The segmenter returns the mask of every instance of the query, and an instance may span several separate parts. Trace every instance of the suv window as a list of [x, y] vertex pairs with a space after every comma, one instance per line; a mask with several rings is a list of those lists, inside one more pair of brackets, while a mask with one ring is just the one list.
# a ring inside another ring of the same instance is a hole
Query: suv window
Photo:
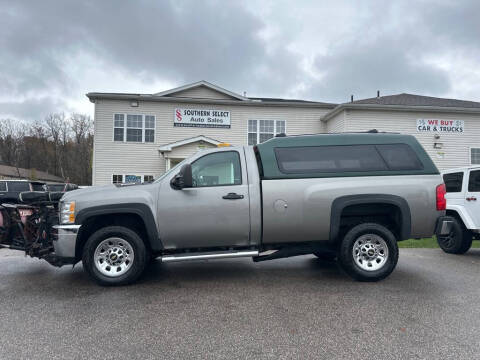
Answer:
[[338, 172], [377, 171], [388, 170], [387, 166], [373, 145], [336, 145], [334, 146], [291, 147], [279, 148], [275, 148], [275, 152], [280, 171], [284, 173], [315, 173]]
[[474, 170], [476, 171], [471, 171], [470, 174], [469, 180], [468, 191], [473, 192], [480, 192], [480, 170]]
[[235, 151], [226, 151], [205, 155], [192, 163], [192, 167], [193, 187], [221, 186], [232, 185], [239, 185], [242, 183], [241, 176], [241, 170], [239, 154]]
[[33, 183], [32, 185], [32, 189], [35, 191], [45, 191], [45, 187], [44, 184]]
[[393, 171], [408, 170], [423, 170], [423, 165], [418, 158], [415, 152], [409, 145], [405, 144], [386, 144], [384, 145], [376, 145], [376, 147], [387, 164], [388, 168]]
[[5, 181], [1, 181], [0, 184], [0, 191], [7, 191], [6, 184], [6, 182]]
[[452, 173], [444, 174], [443, 177], [444, 182], [446, 186], [446, 192], [449, 193], [461, 192], [462, 190], [463, 176], [463, 172], [459, 172], [455, 173]]
[[65, 190], [65, 184], [50, 184], [49, 183], [48, 188], [49, 191], [62, 192]]
[[30, 184], [27, 182], [9, 182], [8, 185], [8, 191], [11, 192], [19, 192], [30, 191]]

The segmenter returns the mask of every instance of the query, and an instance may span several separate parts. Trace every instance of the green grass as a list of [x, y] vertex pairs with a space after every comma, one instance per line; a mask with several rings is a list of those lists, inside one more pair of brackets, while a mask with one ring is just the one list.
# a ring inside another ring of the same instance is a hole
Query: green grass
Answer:
[[[417, 239], [411, 239], [399, 242], [398, 241], [399, 248], [439, 248], [435, 237], [431, 238], [426, 238], [415, 240]], [[480, 248], [480, 240], [474, 240], [472, 246], [472, 248]]]

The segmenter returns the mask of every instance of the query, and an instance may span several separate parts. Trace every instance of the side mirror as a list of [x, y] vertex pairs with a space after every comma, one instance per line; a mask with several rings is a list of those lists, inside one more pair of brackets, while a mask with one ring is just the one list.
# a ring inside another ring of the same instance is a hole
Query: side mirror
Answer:
[[173, 177], [170, 183], [172, 188], [176, 190], [180, 190], [184, 188], [191, 188], [193, 183], [192, 177], [192, 173], [191, 164], [186, 164], [181, 167], [180, 171], [177, 175]]

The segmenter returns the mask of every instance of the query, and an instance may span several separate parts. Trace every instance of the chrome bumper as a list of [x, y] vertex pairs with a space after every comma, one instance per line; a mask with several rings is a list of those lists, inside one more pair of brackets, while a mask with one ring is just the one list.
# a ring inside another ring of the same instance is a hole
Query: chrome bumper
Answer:
[[52, 228], [57, 229], [58, 233], [57, 238], [53, 240], [53, 243], [56, 256], [64, 258], [75, 258], [76, 239], [81, 225], [57, 225]]

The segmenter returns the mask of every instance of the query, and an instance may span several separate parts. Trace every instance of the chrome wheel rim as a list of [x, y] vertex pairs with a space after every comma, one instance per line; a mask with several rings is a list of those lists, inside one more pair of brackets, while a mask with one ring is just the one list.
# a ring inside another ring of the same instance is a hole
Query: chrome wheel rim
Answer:
[[355, 242], [353, 248], [353, 255], [355, 262], [362, 270], [369, 271], [375, 271], [380, 269], [384, 266], [388, 259], [388, 247], [385, 241], [381, 236], [374, 234], [366, 234], [359, 237]]
[[102, 241], [97, 247], [94, 254], [94, 263], [97, 270], [104, 275], [110, 277], [117, 277], [124, 274], [132, 267], [134, 259], [134, 252], [132, 247], [126, 240], [119, 238], [109, 238]]

